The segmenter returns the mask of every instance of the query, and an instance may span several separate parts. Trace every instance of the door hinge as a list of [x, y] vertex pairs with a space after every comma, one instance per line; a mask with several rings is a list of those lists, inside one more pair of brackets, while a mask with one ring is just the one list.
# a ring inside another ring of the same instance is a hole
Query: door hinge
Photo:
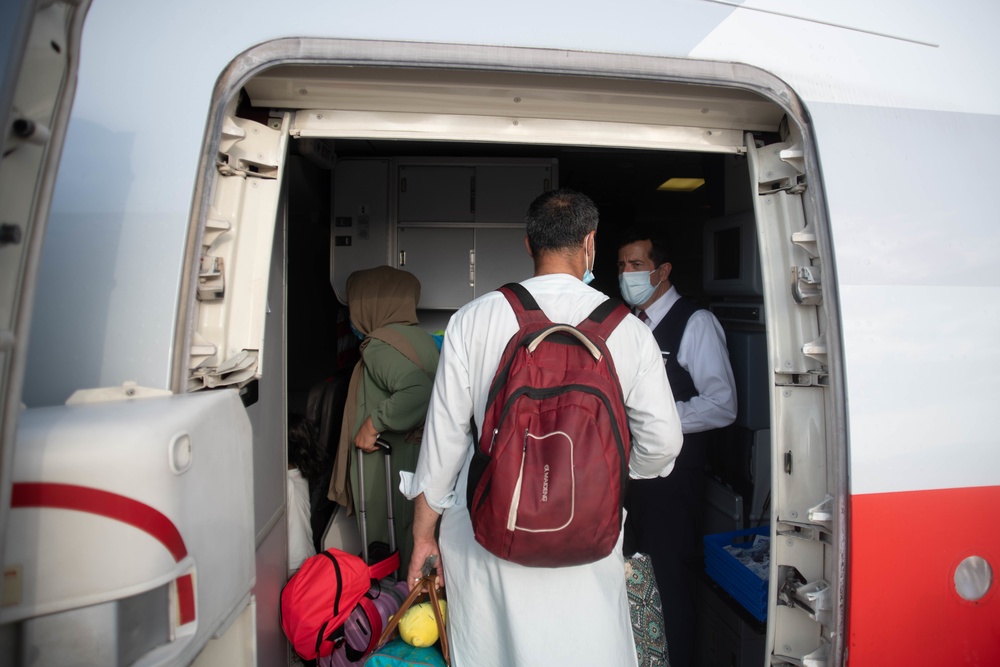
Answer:
[[757, 151], [759, 164], [758, 169], [758, 194], [764, 195], [773, 193], [780, 190], [786, 191], [790, 194], [800, 194], [806, 190], [806, 184], [804, 170], [804, 151], [799, 143], [776, 143], [761, 147]]
[[832, 525], [833, 517], [835, 509], [834, 498], [827, 493], [824, 500], [819, 504], [807, 510], [807, 518], [810, 523], [822, 524], [829, 529]]
[[800, 658], [796, 658], [791, 656], [776, 654], [772, 657], [772, 665], [786, 664], [807, 667], [829, 667], [831, 652], [831, 645], [825, 640], [821, 640], [820, 646], [810, 653]]
[[820, 305], [822, 301], [822, 289], [821, 270], [819, 266], [791, 266], [792, 296], [796, 303], [800, 305], [813, 306]]
[[242, 350], [216, 367], [212, 367], [196, 369], [189, 381], [189, 392], [204, 388], [212, 388], [224, 386], [236, 386], [241, 387], [253, 380], [258, 366], [258, 350]]
[[221, 300], [225, 295], [224, 261], [222, 257], [203, 255], [201, 259], [197, 292], [196, 296], [199, 301]]
[[798, 570], [793, 567], [786, 567], [785, 572], [785, 578], [778, 587], [778, 604], [783, 606], [801, 610], [807, 616], [821, 625], [829, 626], [832, 619], [832, 606], [833, 590], [828, 583], [822, 579], [806, 582]]
[[[829, 375], [827, 371], [822, 370], [797, 373], [774, 373], [774, 382], [776, 386], [785, 387], [827, 387], [829, 384]], [[822, 339], [803, 345], [803, 350], [807, 355], [822, 361], [819, 357], [816, 357], [805, 350], [815, 351], [815, 348], [810, 347], [813, 343], [817, 343]]]

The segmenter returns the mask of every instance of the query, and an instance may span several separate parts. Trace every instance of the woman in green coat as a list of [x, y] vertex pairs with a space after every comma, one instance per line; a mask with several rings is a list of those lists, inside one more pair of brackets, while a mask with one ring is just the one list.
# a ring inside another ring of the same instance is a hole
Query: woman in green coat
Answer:
[[[424, 421], [438, 360], [438, 348], [432, 336], [419, 327], [416, 312], [421, 283], [411, 273], [385, 266], [353, 272], [347, 280], [347, 296], [352, 326], [361, 339], [361, 357], [351, 378], [330, 492], [330, 498], [350, 508], [357, 489], [358, 456], [364, 456], [364, 493], [367, 540], [388, 543], [387, 511], [385, 487], [385, 454], [374, 444], [380, 436], [391, 445], [395, 540], [400, 553], [402, 572], [407, 571], [412, 545], [413, 504], [398, 491], [399, 470], [413, 472], [417, 460]], [[351, 482], [347, 482], [348, 468]]]

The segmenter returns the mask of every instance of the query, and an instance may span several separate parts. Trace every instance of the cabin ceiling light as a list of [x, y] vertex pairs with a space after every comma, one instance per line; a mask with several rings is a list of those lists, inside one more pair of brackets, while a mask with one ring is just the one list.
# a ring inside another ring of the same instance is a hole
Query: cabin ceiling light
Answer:
[[703, 178], [671, 178], [658, 186], [657, 190], [660, 191], [686, 192], [690, 192], [704, 185], [705, 181]]

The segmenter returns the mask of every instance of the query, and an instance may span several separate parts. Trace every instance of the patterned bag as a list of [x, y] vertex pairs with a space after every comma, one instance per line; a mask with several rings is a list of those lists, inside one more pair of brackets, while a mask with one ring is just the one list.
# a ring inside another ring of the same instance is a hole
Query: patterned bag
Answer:
[[661, 602], [650, 557], [645, 554], [638, 553], [625, 560], [626, 589], [629, 602], [631, 621], [636, 647], [639, 667], [669, 667], [669, 663]]
[[447, 667], [442, 654], [437, 646], [423, 647], [413, 647], [398, 637], [372, 652], [364, 663], [365, 667]]

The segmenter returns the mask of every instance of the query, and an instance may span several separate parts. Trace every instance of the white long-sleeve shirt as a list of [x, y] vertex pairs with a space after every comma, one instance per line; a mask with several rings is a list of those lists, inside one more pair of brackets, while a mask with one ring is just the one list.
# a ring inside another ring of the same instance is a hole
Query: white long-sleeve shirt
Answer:
[[[696, 433], [729, 425], [735, 420], [737, 409], [735, 384], [724, 333], [720, 323], [710, 311], [702, 309], [695, 312], [688, 321], [677, 351], [677, 363], [690, 374], [698, 394], [687, 401], [677, 402], [676, 406], [684, 433]], [[674, 286], [644, 311], [649, 319], [646, 324], [653, 331], [681, 297]]]
[[[447, 328], [429, 408], [422, 447], [415, 473], [403, 479], [402, 490], [411, 499], [422, 492], [429, 505], [442, 514], [439, 540], [447, 590], [455, 592], [449, 598], [449, 633], [454, 667], [582, 665], [634, 665], [636, 659], [625, 587], [621, 541], [608, 557], [589, 565], [555, 568], [524, 567], [492, 556], [475, 541], [466, 504], [468, 470], [473, 450], [470, 420], [482, 425], [490, 385], [505, 346], [518, 327], [513, 310], [501, 294], [493, 292], [466, 305], [453, 316]], [[679, 420], [655, 339], [636, 317], [628, 316], [608, 338], [607, 344], [621, 382], [633, 438], [629, 475], [644, 478], [668, 475], [682, 443]], [[522, 283], [552, 321], [577, 324], [607, 297], [568, 274], [534, 277]]]

